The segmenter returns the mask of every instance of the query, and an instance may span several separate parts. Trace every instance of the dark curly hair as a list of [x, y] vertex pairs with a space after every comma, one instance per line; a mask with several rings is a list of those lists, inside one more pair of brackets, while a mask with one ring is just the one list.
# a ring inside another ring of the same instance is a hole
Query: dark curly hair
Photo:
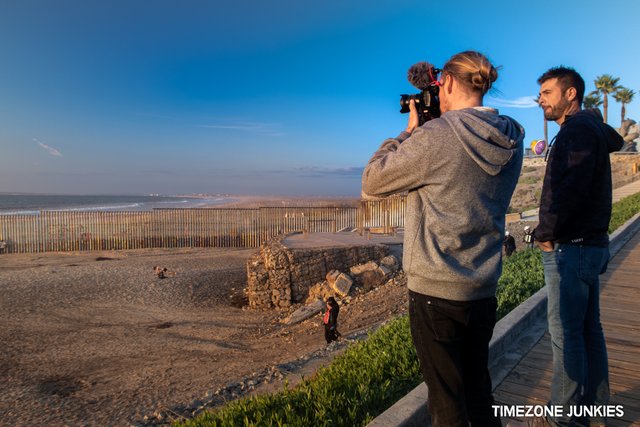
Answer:
[[581, 106], [582, 105], [585, 89], [585, 83], [581, 75], [572, 68], [563, 66], [557, 66], [549, 69], [539, 77], [537, 81], [540, 85], [550, 79], [557, 78], [563, 93], [569, 88], [572, 87], [576, 89], [576, 97]]

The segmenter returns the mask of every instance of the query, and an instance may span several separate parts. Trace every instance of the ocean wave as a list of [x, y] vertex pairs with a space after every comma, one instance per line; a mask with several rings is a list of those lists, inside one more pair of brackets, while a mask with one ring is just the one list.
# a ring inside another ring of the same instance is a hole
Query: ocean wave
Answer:
[[[74, 207], [65, 208], [59, 209], [54, 209], [52, 210], [59, 211], [86, 212], [87, 211], [116, 211], [137, 210], [145, 204], [141, 203], [132, 203], [130, 204], [116, 205], [96, 206]], [[51, 210], [49, 209], [43, 209], [46, 210]]]
[[185, 199], [185, 200], [167, 201], [152, 202], [152, 203], [157, 204], [181, 204], [190, 203], [190, 201]]
[[38, 210], [0, 210], [0, 215], [38, 215], [40, 211]]
[[70, 200], [65, 200], [70, 204], [66, 204], [64, 199], [60, 196], [61, 201], [52, 205], [50, 198], [44, 203], [39, 203], [31, 201], [25, 206], [15, 206], [17, 203], [12, 200], [14, 206], [6, 206], [4, 208], [0, 202], [0, 215], [37, 215], [41, 212], [104, 212], [133, 211], [137, 212], [144, 211], [151, 211], [155, 209], [166, 209], [175, 208], [180, 209], [210, 207], [208, 206], [223, 204], [234, 200], [233, 199], [224, 197], [204, 197], [165, 199], [146, 198], [136, 201], [119, 201], [103, 200], [101, 205], [99, 200], [97, 205], [95, 199], [85, 204], [77, 204]]

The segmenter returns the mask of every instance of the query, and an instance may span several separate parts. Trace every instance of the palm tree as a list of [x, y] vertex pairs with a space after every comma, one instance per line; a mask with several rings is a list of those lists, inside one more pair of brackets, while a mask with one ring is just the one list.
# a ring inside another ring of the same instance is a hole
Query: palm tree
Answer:
[[597, 77], [594, 82], [597, 91], [603, 95], [603, 110], [604, 122], [608, 124], [608, 94], [617, 92], [618, 87], [619, 78], [615, 78], [608, 74], [604, 74]]
[[617, 102], [621, 103], [621, 124], [625, 121], [626, 110], [625, 105], [631, 102], [635, 93], [633, 90], [620, 86], [616, 92], [615, 91], [614, 97]]
[[588, 109], [597, 108], [604, 103], [603, 102], [599, 92], [595, 91], [594, 91], [584, 97], [583, 101], [583, 105], [585, 109]]

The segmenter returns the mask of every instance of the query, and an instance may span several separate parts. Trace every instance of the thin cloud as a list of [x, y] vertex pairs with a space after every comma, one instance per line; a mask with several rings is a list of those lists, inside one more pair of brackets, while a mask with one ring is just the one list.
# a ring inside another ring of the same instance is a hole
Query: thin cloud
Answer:
[[533, 96], [527, 96], [523, 97], [520, 97], [512, 100], [499, 98], [487, 97], [487, 104], [498, 107], [511, 108], [535, 108], [539, 106], [535, 99], [537, 99]]
[[279, 176], [298, 178], [314, 178], [331, 177], [329, 176], [338, 177], [336, 176], [349, 178], [354, 177], [361, 178], [364, 168], [362, 167], [350, 167], [336, 168], [312, 166], [306, 166], [304, 167], [298, 167], [291, 169], [267, 170], [265, 171], [252, 173], [252, 175]]
[[59, 157], [63, 157], [62, 153], [56, 149], [48, 145], [41, 142], [36, 138], [33, 138], [34, 142], [36, 142], [39, 146], [45, 150], [52, 156]]
[[286, 135], [278, 127], [278, 125], [273, 123], [245, 122], [233, 122], [229, 123], [224, 123], [200, 125], [198, 127], [210, 129], [229, 130], [233, 130], [250, 133], [270, 135], [271, 136], [281, 136]]
[[355, 176], [359, 177], [362, 175], [364, 168], [362, 167], [331, 168], [328, 168], [311, 166], [307, 167], [296, 168], [297, 173], [316, 175], [349, 176]]
[[113, 177], [115, 174], [106, 172], [86, 171], [70, 171], [58, 172], [43, 171], [34, 173], [39, 176], [46, 177], [65, 178], [65, 177], [69, 178], [82, 179], [93, 178], [100, 177], [98, 178], [107, 177]]

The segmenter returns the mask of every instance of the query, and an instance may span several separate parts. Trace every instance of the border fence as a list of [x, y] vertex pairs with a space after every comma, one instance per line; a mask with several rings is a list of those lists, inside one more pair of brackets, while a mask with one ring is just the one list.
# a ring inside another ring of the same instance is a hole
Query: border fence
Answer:
[[143, 212], [92, 212], [42, 211], [36, 215], [0, 215], [0, 241], [4, 241], [6, 253], [29, 253], [65, 251], [114, 250], [127, 249], [202, 247], [241, 248], [253, 248], [275, 235], [297, 231], [308, 232], [330, 232], [347, 231], [393, 233], [397, 227], [404, 227], [404, 215], [406, 204], [406, 196], [396, 196], [374, 201], [361, 201], [359, 207], [263, 207], [255, 209], [217, 208], [175, 209], [159, 209]]

